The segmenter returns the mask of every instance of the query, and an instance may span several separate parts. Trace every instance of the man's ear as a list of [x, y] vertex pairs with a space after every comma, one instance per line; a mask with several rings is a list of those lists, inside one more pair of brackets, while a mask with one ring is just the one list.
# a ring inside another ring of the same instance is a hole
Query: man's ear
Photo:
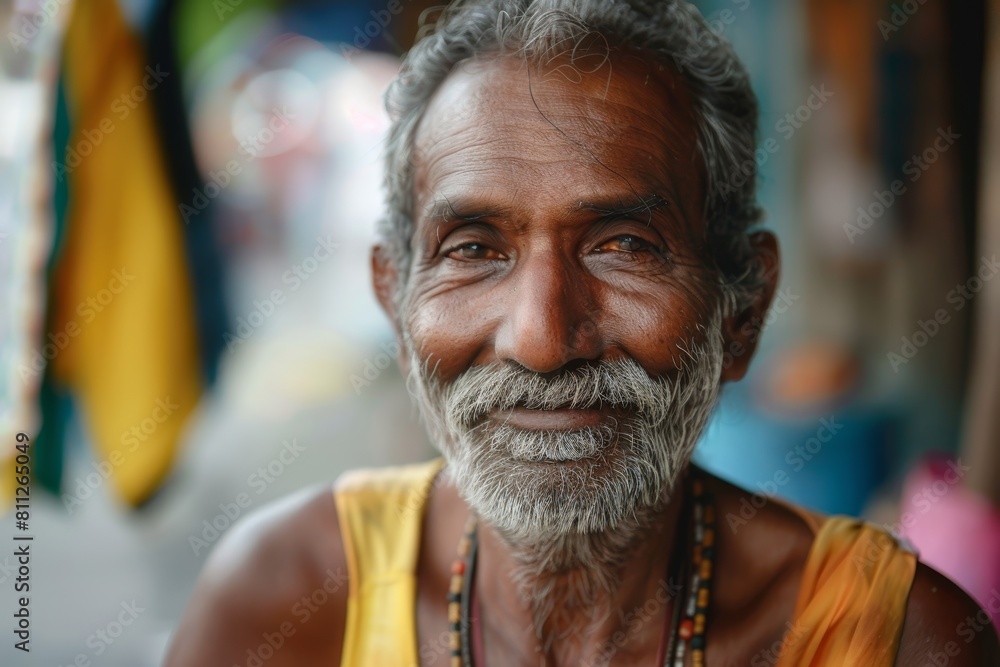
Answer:
[[780, 253], [776, 236], [769, 231], [758, 231], [749, 235], [749, 241], [755, 255], [755, 260], [762, 279], [759, 287], [753, 295], [751, 302], [740, 311], [730, 315], [723, 321], [724, 359], [721, 381], [737, 381], [744, 377], [754, 354], [764, 325], [764, 321], [775, 293], [780, 273]]
[[373, 286], [377, 300], [390, 321], [394, 331], [399, 351], [397, 361], [404, 376], [409, 374], [409, 354], [404, 342], [399, 314], [397, 310], [396, 294], [400, 284], [400, 278], [396, 264], [385, 247], [380, 244], [375, 244], [371, 252], [371, 263]]

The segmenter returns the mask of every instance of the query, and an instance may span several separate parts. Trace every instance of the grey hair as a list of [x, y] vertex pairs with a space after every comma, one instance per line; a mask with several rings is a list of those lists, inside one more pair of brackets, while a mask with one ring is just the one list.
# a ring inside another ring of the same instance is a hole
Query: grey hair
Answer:
[[386, 106], [392, 120], [386, 146], [387, 213], [378, 224], [379, 239], [398, 271], [397, 307], [403, 302], [412, 257], [414, 133], [434, 93], [459, 62], [483, 55], [513, 55], [538, 61], [552, 59], [559, 49], [570, 51], [595, 35], [612, 48], [629, 46], [670, 65], [682, 76], [692, 94], [699, 126], [698, 146], [704, 165], [706, 192], [703, 205], [707, 244], [720, 278], [723, 311], [730, 315], [744, 308], [764, 282], [763, 266], [749, 240], [748, 229], [762, 217], [755, 198], [757, 167], [755, 158], [758, 106], [746, 71], [727, 41], [714, 33], [696, 8], [683, 0], [459, 0], [440, 10], [436, 20], [426, 23], [423, 36], [407, 54], [400, 73], [386, 92]]

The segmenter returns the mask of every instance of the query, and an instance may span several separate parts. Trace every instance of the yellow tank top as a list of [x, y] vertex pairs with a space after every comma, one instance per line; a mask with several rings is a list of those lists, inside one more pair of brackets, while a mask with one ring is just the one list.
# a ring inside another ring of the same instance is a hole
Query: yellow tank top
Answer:
[[[794, 615], [775, 667], [809, 667], [849, 665], [888, 667], [894, 665], [908, 597], [916, 566], [916, 558], [883, 530], [849, 517], [820, 517], [788, 505], [811, 525], [816, 536], [804, 569]], [[349, 575], [349, 594], [342, 660], [344, 667], [419, 667], [415, 619], [416, 601], [416, 572], [424, 505], [443, 462], [439, 459], [419, 465], [349, 472], [339, 479], [334, 490]], [[443, 654], [449, 648], [445, 644], [423, 648]]]

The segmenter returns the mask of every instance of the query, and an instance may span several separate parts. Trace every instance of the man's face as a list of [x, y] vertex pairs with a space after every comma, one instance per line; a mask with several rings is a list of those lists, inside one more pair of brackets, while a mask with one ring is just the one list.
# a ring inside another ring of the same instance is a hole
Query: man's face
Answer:
[[565, 59], [540, 68], [509, 57], [463, 65], [448, 77], [430, 104], [415, 138], [413, 262], [401, 316], [418, 397], [433, 434], [450, 462], [458, 486], [473, 508], [511, 534], [603, 529], [663, 499], [692, 450], [716, 397], [721, 371], [721, 319], [718, 275], [707, 258], [702, 210], [704, 185], [692, 104], [683, 84], [668, 70], [633, 56], [616, 56], [585, 72]]

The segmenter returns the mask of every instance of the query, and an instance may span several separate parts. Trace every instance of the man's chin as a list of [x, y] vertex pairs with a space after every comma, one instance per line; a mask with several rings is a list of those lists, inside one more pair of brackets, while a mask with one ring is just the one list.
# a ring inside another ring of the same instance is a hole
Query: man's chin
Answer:
[[613, 531], [630, 518], [645, 514], [644, 510], [655, 508], [668, 490], [663, 478], [651, 465], [629, 459], [617, 445], [598, 450], [588, 456], [576, 458], [532, 457], [528, 460], [519, 460], [508, 453], [494, 450], [475, 460], [450, 461], [453, 477], [461, 494], [481, 519], [512, 540], [527, 541], [556, 538], [562, 535]]

